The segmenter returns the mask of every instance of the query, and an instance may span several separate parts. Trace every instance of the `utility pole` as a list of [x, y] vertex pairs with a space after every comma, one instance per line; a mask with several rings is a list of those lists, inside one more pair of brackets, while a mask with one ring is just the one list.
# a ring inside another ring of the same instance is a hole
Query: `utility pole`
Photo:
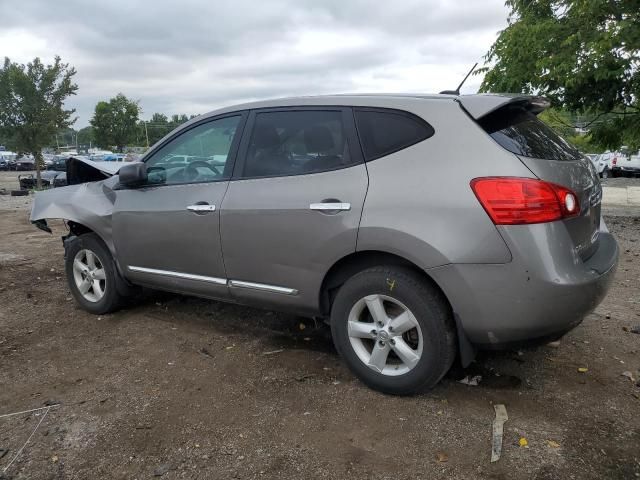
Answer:
[[147, 150], [149, 147], [149, 141], [147, 127], [147, 122], [145, 121], [143, 121], [145, 128], [146, 144]]

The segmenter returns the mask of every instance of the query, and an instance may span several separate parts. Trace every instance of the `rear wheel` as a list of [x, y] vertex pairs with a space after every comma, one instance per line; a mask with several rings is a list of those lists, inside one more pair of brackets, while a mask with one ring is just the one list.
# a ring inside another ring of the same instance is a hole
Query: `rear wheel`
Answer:
[[69, 246], [66, 252], [65, 267], [68, 285], [74, 298], [84, 310], [94, 314], [103, 314], [115, 311], [122, 305], [125, 297], [119, 293], [117, 287], [118, 275], [111, 254], [100, 238], [91, 232], [77, 237]]
[[372, 388], [386, 393], [404, 395], [431, 388], [436, 385], [452, 365], [456, 354], [455, 341], [455, 331], [450, 309], [442, 295], [419, 275], [410, 270], [396, 267], [377, 267], [360, 272], [348, 280], [340, 289], [332, 305], [331, 316], [332, 335], [337, 349], [355, 375]]
[[604, 179], [608, 179], [610, 177], [610, 173], [608, 168], [606, 166], [602, 172], [601, 171], [600, 177]]

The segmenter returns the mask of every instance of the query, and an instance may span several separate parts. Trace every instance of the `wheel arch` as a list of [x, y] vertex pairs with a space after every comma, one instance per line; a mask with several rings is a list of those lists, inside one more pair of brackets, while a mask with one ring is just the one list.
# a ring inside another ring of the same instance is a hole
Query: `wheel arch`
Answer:
[[341, 258], [332, 265], [325, 275], [321, 286], [319, 302], [320, 309], [323, 315], [328, 316], [332, 302], [340, 286], [351, 277], [361, 271], [380, 265], [389, 265], [403, 267], [415, 272], [438, 293], [449, 308], [456, 326], [458, 353], [462, 366], [466, 367], [472, 362], [476, 354], [476, 350], [466, 336], [459, 317], [445, 293], [435, 280], [423, 269], [411, 261], [400, 255], [378, 250], [366, 250], [352, 253]]
[[378, 250], [367, 250], [354, 252], [343, 257], [336, 261], [329, 269], [324, 276], [321, 286], [319, 303], [320, 309], [323, 314], [328, 314], [331, 307], [331, 304], [337, 290], [344, 282], [354, 275], [369, 268], [382, 265], [389, 265], [407, 268], [417, 273], [438, 292], [450, 307], [452, 306], [443, 291], [431, 276], [421, 268], [413, 262], [402, 256], [396, 254]]

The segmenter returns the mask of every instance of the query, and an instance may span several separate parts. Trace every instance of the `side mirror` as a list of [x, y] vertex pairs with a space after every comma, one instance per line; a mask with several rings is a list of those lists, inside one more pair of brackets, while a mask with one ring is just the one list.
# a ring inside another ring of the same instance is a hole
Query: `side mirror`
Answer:
[[124, 186], [129, 187], [134, 187], [146, 183], [148, 177], [147, 172], [146, 164], [141, 162], [136, 162], [123, 165], [119, 170], [118, 174], [119, 176], [119, 183]]

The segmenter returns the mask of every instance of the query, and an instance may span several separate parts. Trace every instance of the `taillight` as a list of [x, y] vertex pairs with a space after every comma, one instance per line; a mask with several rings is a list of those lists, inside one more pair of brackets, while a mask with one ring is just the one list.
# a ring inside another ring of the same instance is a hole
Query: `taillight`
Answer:
[[614, 157], [612, 161], [612, 165], [616, 165], [617, 163], [617, 157]]
[[580, 209], [577, 197], [570, 189], [551, 183], [535, 179], [511, 177], [485, 177], [472, 180], [470, 185], [481, 204], [495, 224], [500, 225], [529, 224], [550, 222], [578, 215]]

